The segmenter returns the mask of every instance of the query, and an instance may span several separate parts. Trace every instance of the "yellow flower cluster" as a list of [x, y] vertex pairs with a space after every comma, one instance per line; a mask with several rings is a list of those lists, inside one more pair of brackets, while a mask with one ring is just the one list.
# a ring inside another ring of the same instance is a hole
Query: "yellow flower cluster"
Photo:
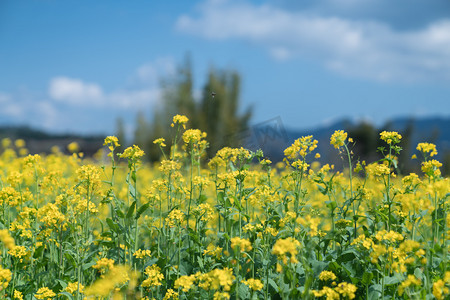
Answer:
[[349, 299], [353, 299], [356, 297], [355, 292], [357, 291], [357, 287], [355, 285], [345, 282], [341, 282], [343, 283], [339, 283], [337, 287], [335, 289], [338, 293], [344, 297], [348, 297]]
[[75, 153], [79, 152], [80, 148], [78, 143], [76, 142], [71, 142], [71, 143], [67, 145], [67, 149], [70, 151], [68, 152]]
[[138, 161], [141, 157], [145, 155], [144, 151], [139, 148], [140, 147], [136, 145], [132, 145], [134, 146], [129, 147], [124, 150], [122, 154], [118, 154], [118, 156], [122, 158], [126, 158], [131, 161]]
[[114, 260], [106, 258], [100, 258], [92, 268], [99, 270], [101, 273], [105, 273], [108, 270], [112, 270], [110, 269], [114, 268]]
[[331, 288], [327, 286], [325, 286], [320, 290], [312, 290], [313, 295], [316, 297], [326, 297], [326, 299], [337, 300], [341, 299], [341, 297], [343, 298], [354, 299], [356, 296], [357, 287], [355, 285], [345, 282], [343, 282], [338, 284], [335, 288]]
[[313, 217], [310, 215], [305, 215], [307, 216], [297, 218], [296, 221], [298, 224], [302, 225], [303, 228], [309, 232], [307, 233], [311, 236], [317, 236], [318, 232], [318, 227], [321, 221], [321, 219], [317, 217]]
[[206, 222], [210, 220], [214, 217], [214, 210], [212, 206], [208, 203], [202, 203], [193, 209], [193, 214], [201, 218], [199, 219]]
[[375, 177], [382, 177], [390, 174], [390, 170], [388, 166], [386, 164], [372, 163], [373, 164], [369, 164], [366, 168], [366, 172], [370, 175], [374, 176]]
[[421, 280], [416, 277], [416, 276], [409, 274], [407, 277], [407, 279], [401, 283], [398, 287], [398, 292], [400, 296], [402, 296], [404, 292], [405, 289], [408, 288], [413, 285], [414, 286], [418, 286], [421, 284]]
[[116, 148], [120, 146], [119, 142], [117, 137], [113, 136], [107, 136], [104, 140], [104, 146], [107, 145], [110, 151], [112, 151]]
[[0, 232], [0, 241], [3, 243], [6, 248], [10, 250], [14, 248], [15, 246], [15, 242], [14, 240], [7, 229], [1, 229]]
[[0, 206], [4, 203], [8, 205], [13, 207], [18, 206], [21, 201], [21, 197], [20, 193], [16, 191], [13, 187], [3, 187], [0, 191]]
[[374, 244], [372, 239], [368, 238], [363, 234], [354, 239], [351, 245], [359, 245], [363, 247], [367, 250], [368, 250], [372, 249]]
[[163, 299], [163, 300], [167, 300], [171, 299], [176, 300], [178, 299], [179, 294], [172, 289], [168, 289]]
[[29, 253], [26, 248], [25, 246], [15, 246], [9, 250], [8, 253], [9, 254], [14, 257], [18, 258], [20, 262], [22, 262], [24, 257], [28, 255]]
[[433, 159], [433, 160], [426, 161], [422, 162], [422, 166], [421, 169], [423, 173], [430, 177], [438, 177], [442, 174], [439, 168], [443, 165], [438, 161]]
[[313, 151], [317, 148], [318, 141], [317, 140], [313, 140], [313, 136], [311, 135], [309, 136], [305, 136], [298, 139], [294, 141], [292, 145], [285, 149], [284, 154], [287, 159], [293, 160], [297, 158], [299, 156], [303, 158], [309, 153]]
[[438, 154], [435, 144], [429, 143], [423, 142], [425, 143], [419, 143], [416, 148], [417, 150], [421, 152], [425, 155], [427, 155], [427, 154], [431, 157], [432, 157]]
[[181, 224], [185, 218], [185, 216], [183, 212], [181, 210], [177, 209], [173, 209], [165, 220], [168, 226], [170, 227], [174, 227], [177, 225]]
[[47, 287], [41, 287], [43, 288], [39, 288], [35, 295], [35, 298], [38, 299], [45, 299], [43, 300], [50, 298], [50, 299], [56, 296], [56, 294], [51, 290]]
[[188, 292], [194, 284], [196, 280], [197, 279], [195, 274], [193, 275], [187, 275], [179, 277], [176, 281], [175, 279], [174, 288], [177, 288], [175, 289], [181, 288], [183, 292]]
[[155, 264], [150, 266], [149, 266], [145, 269], [144, 273], [147, 275], [147, 279], [144, 280], [141, 285], [143, 287], [152, 287], [159, 286], [163, 283], [160, 282], [164, 279], [164, 275], [160, 272], [162, 270]]
[[85, 289], [84, 293], [86, 296], [105, 297], [109, 297], [110, 293], [114, 291], [116, 287], [122, 285], [126, 283], [130, 280], [130, 267], [126, 266], [119, 265], [112, 268], [101, 278], [96, 281], [90, 286]]
[[62, 214], [58, 207], [53, 203], [48, 203], [42, 207], [38, 210], [38, 218], [39, 216], [41, 222], [50, 227], [58, 228], [62, 226], [66, 229], [66, 224], [63, 223], [66, 221], [66, 215]]
[[401, 241], [404, 239], [403, 235], [395, 231], [390, 230], [392, 231], [381, 230], [381, 231], [376, 232], [375, 237], [376, 240], [381, 241], [385, 241], [392, 242]]
[[164, 138], [159, 138], [157, 139], [156, 139], [152, 142], [155, 144], [160, 146], [161, 147], [166, 147], [165, 140]]
[[338, 149], [338, 148], [343, 146], [347, 137], [347, 132], [345, 132], [342, 130], [336, 130], [332, 135], [330, 139], [330, 144], [334, 146], [334, 148]]
[[242, 283], [243, 283], [248, 286], [248, 287], [254, 291], [258, 291], [263, 289], [264, 286], [262, 282], [258, 279], [251, 278], [247, 280], [243, 280]]
[[146, 257], [150, 257], [151, 255], [151, 251], [147, 249], [143, 250], [142, 249], [138, 249], [137, 251], [133, 253], [133, 256], [139, 259], [142, 259]]
[[232, 285], [235, 278], [232, 272], [232, 269], [228, 268], [222, 269], [215, 269], [207, 273], [201, 274], [196, 274], [196, 276], [199, 281], [198, 286], [206, 290], [218, 290], [221, 286], [224, 291], [229, 291]]
[[287, 237], [289, 238], [281, 239], [277, 240], [272, 249], [272, 254], [279, 256], [277, 257], [282, 260], [284, 264], [287, 264], [287, 256], [289, 253], [290, 257], [290, 262], [294, 264], [299, 262], [298, 261], [296, 257], [298, 253], [298, 249], [300, 246], [300, 242], [295, 239], [291, 237]]
[[203, 251], [203, 255], [207, 255], [214, 256], [217, 258], [220, 258], [222, 253], [223, 248], [212, 245], [214, 244], [209, 244], [205, 250]]
[[182, 292], [187, 292], [197, 284], [197, 286], [205, 290], [218, 290], [221, 286], [224, 291], [229, 291], [235, 277], [234, 277], [230, 268], [226, 268], [224, 269], [215, 269], [207, 273], [202, 273], [198, 272], [195, 274], [182, 276], [177, 279], [174, 284], [174, 288], [181, 288]]
[[184, 130], [186, 127], [185, 125], [189, 120], [186, 116], [182, 115], [175, 115], [173, 118], [173, 124], [172, 122], [171, 127], [173, 127], [176, 125], [174, 124], [179, 124], [183, 126]]
[[386, 131], [384, 131], [380, 133], [380, 138], [388, 144], [390, 145], [393, 144], [398, 144], [402, 138], [402, 136], [397, 132], [391, 131], [393, 132]]
[[84, 285], [80, 284], [82, 283], [74, 282], [70, 282], [72, 283], [68, 283], [67, 288], [66, 286], [65, 291], [71, 294], [75, 294], [75, 292], [80, 291], [78, 292], [83, 293], [84, 289]]
[[321, 281], [325, 281], [332, 280], [332, 281], [336, 280], [337, 277], [336, 276], [333, 272], [329, 271], [325, 271], [327, 270], [323, 271], [319, 274], [319, 278]]
[[14, 290], [13, 297], [13, 299], [19, 300], [23, 300], [23, 295], [20, 291], [16, 290]]
[[252, 250], [252, 246], [250, 241], [247, 239], [243, 239], [238, 237], [235, 237], [231, 238], [231, 247], [232, 249], [237, 250], [237, 248], [239, 248], [241, 252], [247, 251], [251, 251]]
[[179, 162], [172, 160], [162, 160], [158, 169], [165, 174], [168, 174], [181, 168], [181, 164]]
[[447, 298], [450, 294], [450, 290], [448, 286], [450, 285], [450, 271], [447, 271], [445, 274], [443, 279], [440, 279], [433, 283], [432, 292], [436, 299], [440, 300], [447, 299]]
[[206, 138], [207, 134], [206, 133], [201, 131], [198, 129], [188, 129], [183, 133], [182, 138], [185, 144], [199, 144], [202, 139]]
[[1, 265], [0, 267], [0, 291], [2, 291], [6, 289], [9, 284], [10, 280], [11, 282], [12, 275], [11, 271], [8, 269], [4, 269]]

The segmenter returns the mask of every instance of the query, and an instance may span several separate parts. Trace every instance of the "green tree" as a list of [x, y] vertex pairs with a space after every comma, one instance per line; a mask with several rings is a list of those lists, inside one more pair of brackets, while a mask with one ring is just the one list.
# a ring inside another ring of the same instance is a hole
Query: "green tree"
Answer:
[[207, 133], [210, 146], [208, 153], [212, 156], [221, 148], [225, 146], [236, 147], [239, 140], [235, 138], [238, 133], [246, 129], [252, 114], [250, 108], [242, 114], [239, 114], [240, 77], [238, 73], [234, 71], [218, 71], [211, 69], [208, 75], [208, 80], [203, 90], [203, 96], [198, 108], [199, 128]]
[[246, 129], [251, 116], [251, 108], [247, 109], [244, 113], [240, 114], [239, 110], [240, 98], [240, 75], [235, 71], [210, 69], [200, 99], [194, 99], [194, 84], [192, 72], [192, 65], [188, 55], [178, 68], [175, 76], [161, 80], [162, 94], [160, 106], [154, 109], [152, 121], [149, 126], [144, 126], [143, 116], [138, 115], [136, 132], [135, 143], [143, 147], [150, 160], [158, 160], [161, 151], [152, 143], [156, 138], [165, 137], [167, 146], [171, 147], [170, 134], [172, 118], [175, 114], [186, 115], [189, 119], [189, 127], [199, 129], [207, 133], [207, 139], [211, 145], [207, 152], [209, 156], [215, 155], [216, 151], [225, 146], [238, 146], [233, 136]]
[[116, 153], [121, 153], [125, 147], [127, 142], [126, 139], [125, 127], [124, 123], [123, 118], [120, 117], [116, 119], [116, 133], [115, 135], [118, 139], [121, 146], [120, 145], [117, 149], [116, 147]]

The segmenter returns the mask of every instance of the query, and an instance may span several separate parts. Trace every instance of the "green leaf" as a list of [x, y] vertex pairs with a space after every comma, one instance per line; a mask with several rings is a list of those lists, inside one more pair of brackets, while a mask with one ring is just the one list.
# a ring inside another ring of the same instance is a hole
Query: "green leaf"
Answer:
[[131, 218], [134, 212], [136, 205], [136, 200], [134, 201], [133, 202], [129, 208], [127, 213], [126, 218], [129, 219]]
[[82, 269], [85, 270], [89, 269], [90, 268], [97, 263], [93, 261], [90, 262], [86, 263], [82, 265]]
[[366, 286], [370, 284], [374, 276], [373, 273], [369, 272], [364, 272], [363, 276], [362, 277], [362, 281], [361, 279], [362, 284]]
[[119, 226], [115, 223], [114, 222], [112, 219], [108, 218], [107, 217], [106, 221], [111, 230], [114, 231], [114, 232], [119, 234], [120, 233], [119, 228]]
[[61, 292], [57, 295], [64, 296], [68, 297], [67, 298], [67, 299], [71, 299], [72, 300], [73, 298], [72, 294], [71, 294], [67, 292]]
[[317, 185], [318, 190], [324, 195], [328, 194], [327, 193], [327, 188], [324, 187], [320, 185]]
[[116, 207], [115, 211], [118, 217], [119, 217], [123, 219], [125, 216], [125, 215], [122, 210], [121, 210], [117, 208]]
[[136, 219], [137, 219], [147, 210], [150, 205], [150, 202], [148, 202], [146, 203], [139, 208], [136, 215]]
[[416, 268], [414, 271], [414, 274], [418, 279], [423, 280], [423, 272], [420, 268]]
[[70, 253], [66, 251], [66, 253], [64, 253], [64, 255], [68, 262], [74, 267], [76, 267], [76, 261], [71, 253]]
[[336, 261], [339, 263], [352, 261], [352, 260], [356, 258], [356, 255], [352, 252], [349, 252], [345, 253], [338, 257]]
[[395, 276], [390, 277], [392, 276], [386, 276], [384, 277], [385, 283], [385, 285], [392, 285], [400, 283], [402, 280], [401, 276], [397, 275], [393, 275]]
[[368, 300], [376, 300], [381, 298], [381, 294], [382, 286], [379, 284], [374, 284], [369, 287], [369, 291]]

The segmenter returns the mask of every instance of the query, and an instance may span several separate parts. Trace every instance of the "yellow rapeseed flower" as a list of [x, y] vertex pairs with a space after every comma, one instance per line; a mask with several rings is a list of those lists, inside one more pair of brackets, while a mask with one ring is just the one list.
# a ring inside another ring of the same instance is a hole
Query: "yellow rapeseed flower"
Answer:
[[129, 273], [130, 275], [130, 269], [128, 266], [124, 266], [118, 265], [120, 266], [115, 266], [108, 271], [102, 278], [97, 280], [90, 286], [85, 289], [84, 293], [86, 296], [103, 297], [107, 297], [114, 291], [117, 286], [120, 286], [126, 283], [130, 280]]
[[173, 118], [173, 124], [172, 122], [171, 127], [173, 127], [176, 125], [174, 124], [179, 124], [183, 126], [184, 130], [186, 127], [185, 125], [189, 120], [186, 116], [182, 115], [175, 115]]
[[355, 285], [345, 282], [341, 282], [343, 283], [339, 283], [337, 287], [335, 289], [339, 294], [345, 297], [348, 297], [348, 299], [353, 299], [356, 297], [355, 292], [357, 291], [357, 287]]
[[127, 148], [120, 154], [117, 155], [122, 158], [126, 158], [130, 160], [130, 161], [137, 162], [141, 157], [145, 155], [144, 151], [139, 148], [139, 146], [135, 145], [132, 146]]
[[92, 268], [99, 270], [101, 273], [105, 273], [108, 270], [112, 269], [114, 266], [114, 260], [107, 258], [100, 258]]
[[2, 291], [6, 289], [10, 282], [12, 278], [12, 274], [10, 270], [8, 269], [3, 269], [1, 265], [0, 268], [0, 291]]
[[286, 265], [287, 261], [287, 254], [291, 255], [290, 259], [290, 263], [297, 263], [296, 255], [298, 254], [298, 249], [300, 246], [300, 242], [291, 237], [289, 237], [285, 239], [281, 239], [277, 240], [272, 249], [272, 254], [277, 255]]
[[337, 277], [336, 276], [333, 272], [324, 270], [325, 271], [323, 271], [319, 274], [319, 278], [321, 281], [336, 280]]
[[251, 278], [247, 280], [243, 280], [242, 283], [243, 283], [248, 286], [248, 287], [254, 291], [258, 291], [263, 289], [264, 286], [262, 282], [258, 279]]
[[35, 298], [38, 299], [45, 299], [43, 300], [50, 298], [50, 299], [56, 296], [56, 294], [51, 290], [47, 287], [43, 287], [39, 289], [38, 290], [35, 295]]
[[77, 142], [73, 142], [67, 145], [67, 149], [70, 151], [68, 152], [75, 153], [79, 152], [80, 148], [78, 143]]
[[133, 257], [134, 256], [139, 259], [142, 259], [148, 256], [149, 258], [151, 255], [151, 251], [147, 249], [143, 250], [142, 249], [138, 249], [137, 251], [133, 253]]
[[6, 248], [10, 250], [14, 248], [15, 246], [15, 242], [14, 240], [7, 229], [1, 229], [0, 232], [0, 241], [3, 243]]
[[388, 144], [390, 145], [393, 144], [398, 144], [400, 141], [402, 137], [398, 132], [393, 132], [395, 131], [390, 132], [386, 131], [384, 131], [380, 133], [380, 138]]
[[330, 144], [334, 146], [337, 149], [343, 146], [347, 137], [347, 132], [345, 132], [342, 130], [336, 130], [332, 135], [330, 139]]
[[159, 286], [163, 283], [160, 282], [164, 279], [164, 275], [160, 272], [162, 270], [155, 264], [147, 267], [144, 272], [147, 276], [147, 279], [144, 280], [141, 285], [143, 287], [152, 287]]
[[431, 143], [419, 143], [416, 149], [423, 153], [424, 155], [428, 155], [427, 154], [431, 157], [432, 157], [438, 154], [437, 150], [436, 149], [436, 145]]
[[68, 283], [67, 288], [66, 286], [65, 291], [71, 294], [75, 294], [75, 292], [80, 291], [78, 292], [83, 293], [84, 289], [84, 287], [83, 285], [78, 283], [79, 282], [71, 282], [73, 283]]
[[239, 248], [241, 252], [248, 251], [250, 251], [252, 248], [251, 242], [249, 240], [240, 238], [238, 237], [235, 237], [231, 238], [231, 248], [236, 250], [236, 248]]
[[13, 299], [19, 300], [23, 300], [23, 295], [20, 291], [14, 290], [13, 297]]
[[107, 136], [104, 140], [104, 144], [102, 145], [108, 145], [108, 147], [111, 151], [115, 149], [113, 148], [119, 147], [120, 145], [117, 137], [113, 136]]
[[191, 289], [194, 284], [194, 283], [196, 280], [196, 276], [194, 275], [186, 275], [179, 277], [176, 281], [175, 279], [174, 288], [177, 288], [175, 289], [181, 288], [183, 292], [187, 292]]
[[160, 146], [161, 147], [166, 147], [165, 140], [164, 138], [159, 138], [157, 139], [156, 139], [152, 142], [155, 144]]
[[167, 300], [171, 299], [176, 300], [178, 299], [179, 294], [172, 289], [168, 289], [163, 299], [163, 300]]
[[409, 274], [407, 277], [407, 279], [401, 283], [398, 287], [398, 292], [401, 297], [405, 289], [412, 285], [413, 285], [417, 286], [421, 284], [421, 280], [417, 278], [413, 275]]

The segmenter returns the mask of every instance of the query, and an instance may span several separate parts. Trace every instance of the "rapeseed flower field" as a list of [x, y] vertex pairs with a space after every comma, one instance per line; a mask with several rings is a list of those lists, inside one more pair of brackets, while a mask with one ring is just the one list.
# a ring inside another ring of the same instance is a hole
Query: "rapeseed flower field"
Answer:
[[49, 155], [28, 155], [24, 141], [3, 140], [0, 158], [0, 239], [2, 247], [0, 262], [0, 298], [5, 299], [448, 299], [450, 295], [450, 277], [448, 240], [450, 223], [449, 206], [450, 182], [440, 174], [441, 163], [434, 159], [439, 149], [427, 142], [417, 145], [415, 158], [421, 167], [422, 174], [399, 175], [397, 164], [401, 135], [396, 132], [382, 132], [380, 137], [386, 144], [380, 150], [384, 158], [369, 164], [353, 160], [351, 148], [354, 143], [345, 131], [335, 131], [329, 141], [345, 159], [344, 171], [335, 171], [333, 165], [321, 165], [315, 160], [320, 157], [320, 146], [313, 136], [301, 137], [285, 150], [285, 161], [274, 164], [260, 151], [254, 152], [241, 148], [223, 148], [210, 160], [205, 159], [208, 135], [196, 129], [187, 129], [188, 118], [178, 115], [172, 119], [173, 140], [169, 143], [161, 138], [153, 141], [162, 151], [162, 159], [157, 165], [141, 162], [145, 153], [136, 145], [117, 153], [120, 142], [113, 136], [105, 138], [105, 149], [91, 159], [83, 158], [76, 144], [69, 145], [73, 155], [65, 155], [56, 148]]

